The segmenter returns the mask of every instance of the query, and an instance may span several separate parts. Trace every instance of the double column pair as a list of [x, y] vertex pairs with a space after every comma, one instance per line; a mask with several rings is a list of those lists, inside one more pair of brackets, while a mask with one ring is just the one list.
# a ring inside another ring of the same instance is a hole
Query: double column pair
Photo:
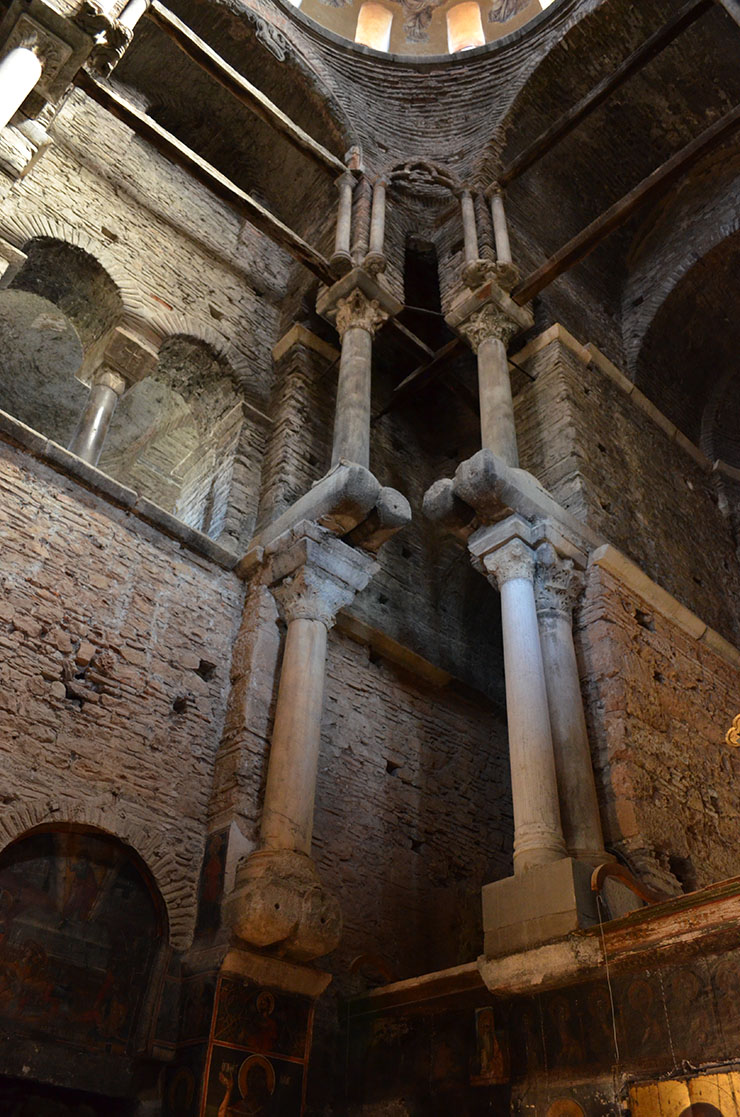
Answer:
[[515, 830], [514, 845], [515, 876], [535, 867], [568, 857], [596, 863], [604, 860], [603, 839], [572, 631], [573, 607], [584, 581], [572, 558], [562, 556], [540, 531], [515, 516], [491, 529], [484, 529], [470, 542], [475, 561], [500, 593], [501, 602], [509, 745]]

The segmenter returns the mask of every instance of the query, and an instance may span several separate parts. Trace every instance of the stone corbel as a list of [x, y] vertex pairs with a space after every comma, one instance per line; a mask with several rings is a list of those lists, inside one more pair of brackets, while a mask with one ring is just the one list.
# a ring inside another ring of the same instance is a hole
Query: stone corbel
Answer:
[[55, 104], [61, 99], [77, 72], [90, 55], [95, 45], [94, 36], [72, 19], [65, 18], [42, 0], [14, 0], [0, 24], [0, 55], [4, 56], [18, 46], [30, 47], [40, 56], [43, 68], [41, 77], [28, 101], [33, 101], [32, 110], [28, 115], [36, 116], [45, 102]]
[[316, 304], [318, 313], [336, 327], [341, 337], [351, 325], [363, 328], [374, 335], [385, 322], [403, 309], [403, 305], [378, 279], [363, 268], [354, 268], [332, 285], [320, 289]]

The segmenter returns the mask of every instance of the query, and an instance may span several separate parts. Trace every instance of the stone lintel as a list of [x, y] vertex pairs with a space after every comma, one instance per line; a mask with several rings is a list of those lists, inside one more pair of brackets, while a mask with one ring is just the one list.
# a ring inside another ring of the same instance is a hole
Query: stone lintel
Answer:
[[306, 567], [311, 567], [318, 577], [323, 578], [340, 587], [352, 596], [363, 589], [379, 567], [370, 556], [344, 543], [329, 531], [310, 521], [302, 521], [265, 548], [266, 569], [265, 574], [265, 584], [274, 585], [296, 574]]
[[253, 981], [257, 984], [279, 989], [287, 993], [307, 996], [316, 999], [324, 992], [332, 980], [332, 975], [314, 967], [301, 965], [282, 959], [260, 954], [238, 947], [230, 949], [223, 960], [220, 972], [224, 975], [233, 975]]
[[41, 55], [44, 61], [44, 69], [35, 91], [51, 102], [55, 102], [63, 95], [73, 78], [93, 50], [94, 39], [71, 20], [65, 18], [42, 0], [14, 0], [0, 25], [0, 55], [4, 55], [16, 46], [21, 45], [28, 34], [36, 34]]
[[296, 346], [300, 345], [315, 352], [329, 361], [334, 361], [339, 358], [340, 354], [338, 350], [299, 323], [296, 323], [287, 331], [274, 347], [272, 351], [273, 360], [277, 363]]
[[371, 301], [377, 301], [381, 309], [390, 316], [398, 314], [403, 308], [403, 304], [374, 276], [362, 268], [354, 268], [330, 287], [321, 287], [316, 303], [317, 312], [331, 322], [335, 321], [339, 301], [348, 297], [357, 288]]
[[472, 291], [464, 289], [454, 298], [450, 310], [445, 316], [445, 320], [450, 327], [456, 330], [470, 317], [485, 306], [491, 306], [514, 322], [520, 332], [532, 328], [534, 320], [531, 310], [527, 307], [522, 307], [515, 303], [505, 291], [492, 278]]

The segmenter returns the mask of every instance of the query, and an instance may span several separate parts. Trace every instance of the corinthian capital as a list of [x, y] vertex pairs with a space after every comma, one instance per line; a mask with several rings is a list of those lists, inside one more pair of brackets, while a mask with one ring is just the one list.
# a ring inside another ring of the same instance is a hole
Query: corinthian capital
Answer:
[[369, 299], [360, 288], [356, 288], [346, 297], [338, 300], [336, 314], [336, 328], [341, 338], [347, 329], [355, 327], [363, 329], [374, 335], [381, 326], [387, 321], [389, 314], [381, 305], [377, 299]]
[[270, 587], [286, 622], [302, 619], [321, 621], [328, 629], [333, 626], [337, 613], [352, 602], [356, 594], [364, 589], [379, 567], [371, 557], [333, 537], [329, 531], [312, 524], [303, 522], [271, 544], [271, 554], [267, 576]]
[[535, 566], [535, 554], [531, 547], [518, 538], [514, 538], [499, 548], [484, 556], [483, 562], [488, 575], [493, 579], [499, 589], [507, 582], [514, 579], [522, 578], [531, 582], [534, 576]]
[[458, 331], [476, 353], [483, 342], [490, 338], [501, 340], [506, 347], [514, 336], [521, 330], [521, 326], [494, 304], [488, 303], [475, 312], [468, 318], [457, 326]]
[[584, 579], [582, 572], [577, 569], [571, 559], [561, 558], [550, 543], [543, 543], [537, 549], [537, 562], [534, 581], [537, 612], [541, 619], [558, 616], [570, 618], [575, 602], [583, 589]]
[[352, 602], [357, 591], [346, 583], [336, 580], [322, 570], [308, 564], [276, 586], [271, 588], [287, 623], [300, 619], [320, 621], [329, 629], [334, 625], [337, 613]]

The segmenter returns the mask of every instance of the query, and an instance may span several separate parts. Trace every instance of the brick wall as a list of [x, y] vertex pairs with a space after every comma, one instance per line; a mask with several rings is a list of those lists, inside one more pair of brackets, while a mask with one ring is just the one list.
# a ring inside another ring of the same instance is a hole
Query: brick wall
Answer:
[[736, 840], [739, 795], [740, 753], [724, 744], [725, 733], [740, 709], [740, 672], [628, 592], [609, 574], [594, 566], [591, 571], [577, 626], [582, 678], [607, 844], [616, 844], [631, 860], [640, 874], [662, 886], [661, 873], [672, 872], [688, 890], [740, 874], [740, 857]]
[[231, 646], [244, 592], [237, 578], [181, 550], [177, 544], [18, 452], [3, 446], [0, 456], [0, 501], [2, 593], [0, 597], [0, 703], [2, 766], [2, 832], [5, 842], [31, 825], [46, 821], [80, 821], [103, 826], [131, 843], [149, 864], [168, 903], [173, 943], [186, 946], [192, 930], [214, 756], [224, 714]]
[[737, 643], [740, 583], [731, 524], [719, 511], [714, 483], [696, 462], [604, 375], [555, 340], [527, 363], [527, 370], [538, 378], [521, 389], [515, 404], [523, 466], [533, 472], [563, 505], [633, 559], [650, 577], [728, 639]]

